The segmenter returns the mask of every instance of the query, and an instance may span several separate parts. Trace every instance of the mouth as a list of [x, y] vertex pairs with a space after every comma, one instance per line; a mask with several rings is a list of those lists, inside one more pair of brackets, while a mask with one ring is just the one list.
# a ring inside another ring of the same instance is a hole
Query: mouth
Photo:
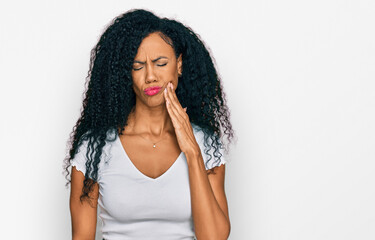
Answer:
[[157, 86], [155, 87], [150, 87], [145, 89], [144, 92], [145, 94], [151, 96], [156, 94], [159, 93], [162, 88]]

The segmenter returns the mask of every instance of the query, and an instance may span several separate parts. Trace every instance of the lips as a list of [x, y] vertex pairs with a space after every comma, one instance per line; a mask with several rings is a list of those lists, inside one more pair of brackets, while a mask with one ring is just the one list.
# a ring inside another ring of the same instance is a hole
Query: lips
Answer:
[[155, 86], [156, 87], [151, 87], [147, 88], [144, 90], [145, 94], [149, 95], [150, 96], [157, 94], [161, 89], [161, 87]]

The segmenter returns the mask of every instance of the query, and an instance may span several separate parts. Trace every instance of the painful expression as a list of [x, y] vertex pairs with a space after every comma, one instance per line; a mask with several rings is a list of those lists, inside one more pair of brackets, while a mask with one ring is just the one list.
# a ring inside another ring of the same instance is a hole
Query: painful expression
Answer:
[[165, 104], [165, 100], [163, 94], [163, 92], [169, 82], [173, 83], [174, 89], [177, 89], [178, 81], [178, 77], [182, 72], [182, 56], [176, 57], [173, 47], [169, 44], [161, 36], [159, 32], [155, 32], [150, 34], [144, 38], [139, 47], [136, 55], [134, 59], [132, 71], [133, 89], [136, 95], [137, 101], [141, 101], [150, 107]]

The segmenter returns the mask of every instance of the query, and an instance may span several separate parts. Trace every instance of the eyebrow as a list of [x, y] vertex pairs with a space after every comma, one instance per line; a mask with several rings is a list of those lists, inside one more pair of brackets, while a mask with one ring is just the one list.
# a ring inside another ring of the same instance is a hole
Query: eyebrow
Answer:
[[[155, 62], [159, 60], [164, 58], [167, 59], [168, 59], [168, 58], [164, 56], [161, 56], [157, 58], [151, 61], [154, 62]], [[141, 61], [135, 60], [134, 59], [134, 63], [137, 63], [144, 64], [146, 63]]]

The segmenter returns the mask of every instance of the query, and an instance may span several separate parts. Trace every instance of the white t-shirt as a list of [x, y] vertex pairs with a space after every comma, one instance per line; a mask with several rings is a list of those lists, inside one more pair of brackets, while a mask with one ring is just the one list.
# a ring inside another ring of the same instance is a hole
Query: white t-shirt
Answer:
[[[194, 226], [192, 216], [191, 201], [188, 168], [185, 154], [182, 152], [170, 168], [163, 174], [155, 179], [149, 177], [140, 172], [132, 163], [126, 153], [117, 134], [112, 131], [110, 139], [114, 139], [114, 141], [108, 141], [104, 147], [98, 173], [99, 195], [98, 203], [99, 207], [99, 216], [103, 222], [102, 231], [103, 238], [107, 240], [127, 240], [125, 239], [160, 240], [195, 239]], [[85, 167], [87, 147], [87, 141], [84, 141], [75, 157], [72, 161], [72, 165], [85, 174], [86, 167]], [[199, 144], [203, 158], [205, 163], [209, 160], [204, 152], [203, 133], [196, 125], [192, 124], [197, 143]], [[210, 151], [212, 157], [205, 170], [227, 163], [223, 154], [221, 157], [221, 162], [217, 163], [213, 155], [214, 148], [212, 147]]]

